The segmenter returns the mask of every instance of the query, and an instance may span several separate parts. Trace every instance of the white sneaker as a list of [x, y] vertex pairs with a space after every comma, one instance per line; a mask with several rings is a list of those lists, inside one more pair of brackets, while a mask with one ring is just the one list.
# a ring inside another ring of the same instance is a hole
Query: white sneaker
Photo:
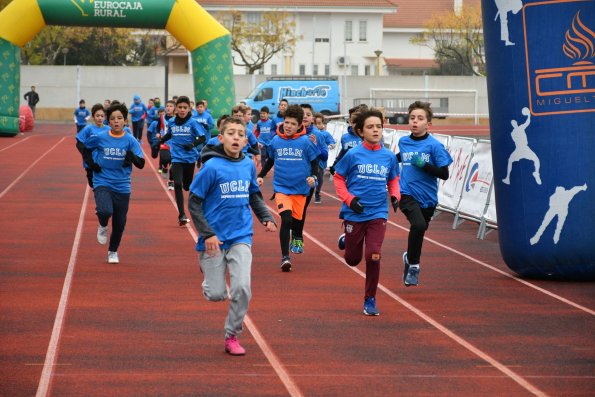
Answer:
[[117, 252], [108, 251], [108, 258], [107, 262], [110, 264], [117, 264], [119, 263], [119, 259], [118, 254]]
[[104, 226], [99, 225], [97, 233], [97, 239], [98, 243], [103, 245], [106, 244], [107, 240], [107, 236], [108, 226], [102, 227]]

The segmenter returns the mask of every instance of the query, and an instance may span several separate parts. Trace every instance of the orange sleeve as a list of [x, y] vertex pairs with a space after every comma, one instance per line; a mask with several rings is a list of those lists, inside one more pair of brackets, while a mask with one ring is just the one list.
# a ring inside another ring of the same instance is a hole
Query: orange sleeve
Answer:
[[345, 179], [341, 174], [335, 173], [333, 180], [337, 195], [339, 196], [342, 201], [349, 205], [354, 197], [352, 194], [350, 194], [347, 188]]
[[397, 176], [395, 178], [389, 181], [388, 182], [388, 189], [390, 196], [395, 196], [399, 201], [401, 200], [400, 187], [399, 182], [400, 178], [401, 177]]

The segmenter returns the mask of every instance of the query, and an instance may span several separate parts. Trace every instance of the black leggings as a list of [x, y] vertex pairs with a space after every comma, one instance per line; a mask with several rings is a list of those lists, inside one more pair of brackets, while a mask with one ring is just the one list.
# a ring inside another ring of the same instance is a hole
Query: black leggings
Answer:
[[100, 186], [94, 189], [94, 193], [96, 205], [96, 212], [100, 225], [104, 227], [107, 226], [110, 218], [112, 219], [112, 229], [109, 244], [109, 251], [116, 252], [118, 250], [126, 224], [128, 208], [129, 208], [130, 194], [113, 192], [110, 188], [104, 186]]
[[287, 210], [280, 213], [281, 222], [281, 226], [279, 230], [280, 242], [282, 256], [288, 256], [289, 254], [290, 232], [292, 225], [296, 220], [292, 216], [292, 210]]
[[178, 207], [179, 217], [185, 216], [184, 203], [184, 197], [182, 189], [188, 191], [194, 176], [194, 171], [195, 163], [172, 163], [170, 170], [171, 177], [174, 182], [174, 188], [177, 207]]
[[435, 211], [435, 207], [421, 208], [418, 202], [412, 196], [403, 194], [399, 206], [401, 210], [407, 218], [411, 225], [408, 238], [408, 242], [407, 257], [410, 264], [419, 264], [424, 235], [429, 226], [430, 221]]
[[143, 132], [144, 125], [145, 123], [144, 119], [140, 119], [142, 120], [132, 122], [133, 126], [133, 135], [138, 141], [142, 140]]

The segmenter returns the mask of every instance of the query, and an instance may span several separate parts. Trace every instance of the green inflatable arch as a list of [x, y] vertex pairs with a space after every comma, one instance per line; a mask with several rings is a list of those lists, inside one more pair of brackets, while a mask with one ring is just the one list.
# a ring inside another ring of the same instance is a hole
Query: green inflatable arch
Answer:
[[20, 61], [20, 49], [47, 25], [148, 28], [165, 29], [191, 52], [192, 60], [195, 98], [209, 98], [209, 106], [215, 116], [225, 113], [233, 106], [235, 100], [230, 42], [230, 33], [209, 14], [193, 0], [13, 0], [0, 14], [0, 135], [16, 135], [19, 131]]

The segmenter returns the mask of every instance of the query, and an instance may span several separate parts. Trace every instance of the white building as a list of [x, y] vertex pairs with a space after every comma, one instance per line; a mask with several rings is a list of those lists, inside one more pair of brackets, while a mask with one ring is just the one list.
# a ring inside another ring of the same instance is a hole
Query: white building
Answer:
[[[423, 31], [423, 25], [433, 14], [452, 11], [462, 6], [464, 0], [330, 0], [253, 0], [249, 1], [233, 0], [199, 0], [199, 4], [214, 16], [231, 9], [240, 11], [249, 23], [259, 23], [262, 12], [279, 10], [288, 13], [295, 22], [296, 36], [301, 37], [294, 48], [277, 54], [257, 73], [269, 75], [330, 75], [361, 76], [422, 74], [436, 67], [433, 53], [429, 48], [410, 44], [408, 39]], [[181, 49], [169, 54], [170, 73], [188, 73], [188, 53]], [[234, 74], [247, 74], [244, 67], [234, 66]], [[479, 6], [480, 0], [465, 0], [465, 4]]]

